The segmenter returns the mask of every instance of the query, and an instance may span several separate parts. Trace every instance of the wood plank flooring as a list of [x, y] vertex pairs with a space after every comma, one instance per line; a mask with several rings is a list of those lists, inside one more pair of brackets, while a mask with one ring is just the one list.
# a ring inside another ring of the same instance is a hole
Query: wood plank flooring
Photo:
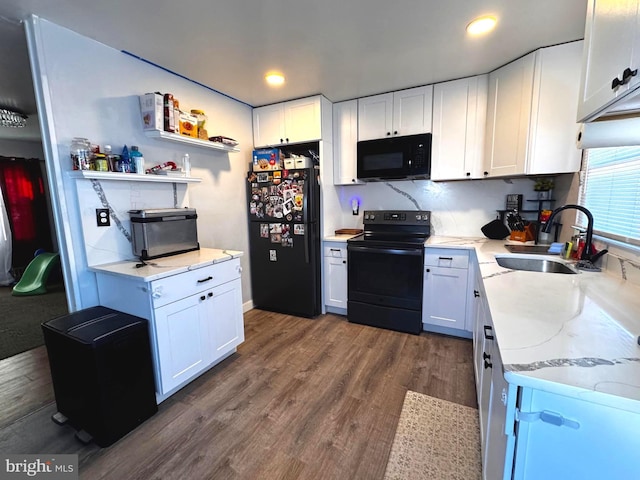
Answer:
[[[476, 408], [471, 341], [426, 333], [417, 336], [348, 323], [342, 316], [325, 315], [312, 320], [257, 310], [245, 314], [245, 341], [235, 354], [162, 403], [157, 414], [117, 443], [107, 449], [79, 447], [81, 478], [94, 479], [382, 479], [405, 394], [408, 389]], [[51, 440], [45, 448], [49, 452], [62, 453]]]

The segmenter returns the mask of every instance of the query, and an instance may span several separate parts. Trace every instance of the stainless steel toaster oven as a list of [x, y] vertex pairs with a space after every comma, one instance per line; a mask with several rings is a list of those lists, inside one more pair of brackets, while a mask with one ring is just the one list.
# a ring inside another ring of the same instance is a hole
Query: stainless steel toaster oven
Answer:
[[168, 208], [160, 209], [133, 210], [129, 211], [131, 222], [133, 253], [143, 260], [173, 255], [199, 249], [196, 220], [197, 216], [196, 210], [191, 208]]

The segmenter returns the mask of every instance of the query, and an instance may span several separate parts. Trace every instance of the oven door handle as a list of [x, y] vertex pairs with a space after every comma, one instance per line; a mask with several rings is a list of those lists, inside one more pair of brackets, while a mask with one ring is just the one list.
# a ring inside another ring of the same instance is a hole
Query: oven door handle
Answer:
[[373, 253], [390, 254], [412, 256], [417, 256], [421, 257], [423, 254], [423, 249], [403, 249], [383, 247], [353, 246], [348, 245], [348, 251], [354, 251], [368, 253]]

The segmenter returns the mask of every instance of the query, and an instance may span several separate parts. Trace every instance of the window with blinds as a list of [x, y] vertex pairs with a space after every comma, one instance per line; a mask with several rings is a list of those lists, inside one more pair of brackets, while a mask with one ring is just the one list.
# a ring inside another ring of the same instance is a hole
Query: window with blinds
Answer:
[[[593, 213], [594, 220], [594, 233], [616, 240], [635, 245], [640, 245], [640, 147], [619, 147], [617, 148], [599, 148], [586, 150], [583, 163], [583, 179], [579, 202]], [[579, 219], [581, 224], [586, 225], [586, 218]]]

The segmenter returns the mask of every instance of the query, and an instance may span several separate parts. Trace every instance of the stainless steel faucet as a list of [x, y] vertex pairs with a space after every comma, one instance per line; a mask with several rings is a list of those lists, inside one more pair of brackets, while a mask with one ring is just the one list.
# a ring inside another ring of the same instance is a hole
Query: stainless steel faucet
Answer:
[[585, 244], [581, 254], [580, 262], [578, 263], [577, 267], [591, 270], [596, 269], [593, 265], [594, 262], [602, 256], [607, 253], [606, 249], [601, 251], [594, 255], [591, 254], [592, 248], [593, 224], [593, 216], [589, 210], [583, 206], [572, 204], [568, 204], [554, 210], [548, 220], [543, 230], [546, 234], [549, 232], [554, 218], [560, 212], [567, 209], [575, 209], [581, 211], [586, 215], [588, 220], [586, 233]]

